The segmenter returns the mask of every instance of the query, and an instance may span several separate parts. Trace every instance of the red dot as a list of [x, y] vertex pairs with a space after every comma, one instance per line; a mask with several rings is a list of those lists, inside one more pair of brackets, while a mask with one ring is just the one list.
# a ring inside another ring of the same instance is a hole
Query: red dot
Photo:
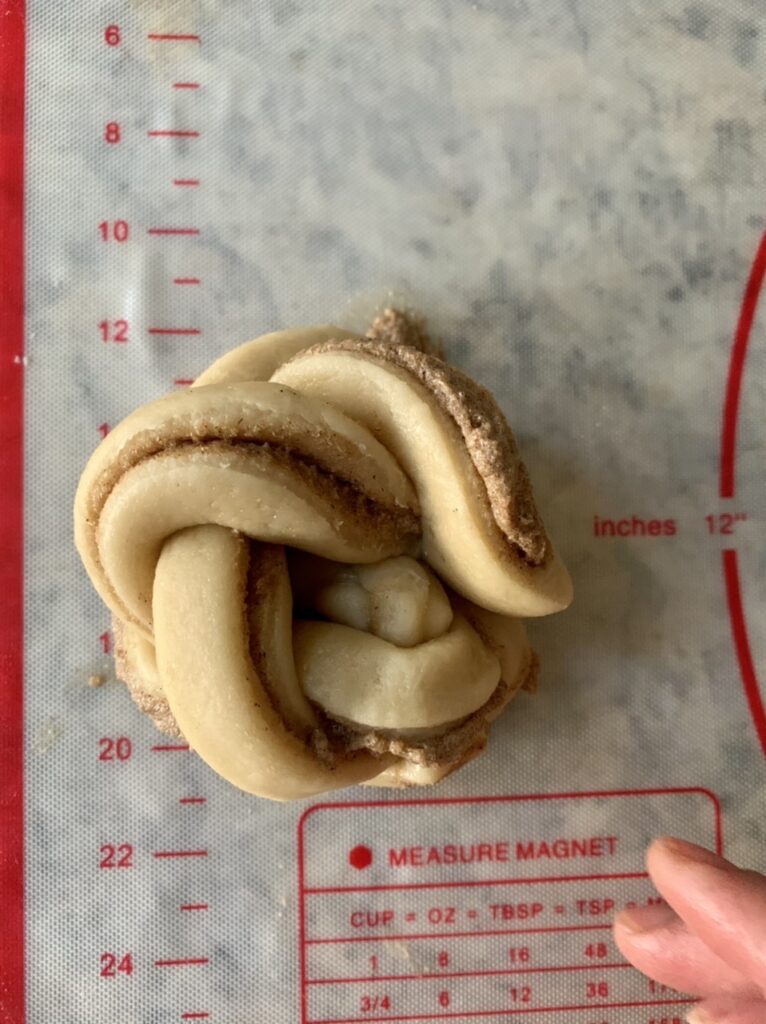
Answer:
[[373, 858], [372, 850], [367, 845], [358, 845], [349, 851], [348, 859], [351, 866], [358, 870], [363, 870], [371, 865]]

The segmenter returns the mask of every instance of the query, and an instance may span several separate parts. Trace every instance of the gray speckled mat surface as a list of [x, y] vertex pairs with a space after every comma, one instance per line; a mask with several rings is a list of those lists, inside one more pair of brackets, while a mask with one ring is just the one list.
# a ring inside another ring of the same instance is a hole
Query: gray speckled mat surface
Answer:
[[[766, 662], [763, 447], [766, 358], [763, 315], [755, 314], [742, 378], [737, 433], [721, 459], [724, 398], [743, 293], [764, 227], [766, 13], [760, 0], [400, 0], [340, 2], [213, 0], [29, 3], [27, 205], [27, 904], [30, 1024], [143, 1024], [203, 1019], [222, 1024], [434, 1019], [643, 1024], [680, 1019], [684, 1002], [621, 965], [608, 937], [611, 906], [649, 897], [640, 851], [652, 835], [668, 831], [713, 844], [719, 804], [726, 850], [735, 858], [766, 869], [763, 820]], [[108, 618], [79, 565], [71, 540], [70, 506], [78, 475], [105, 425], [195, 375], [224, 350], [270, 328], [325, 320], [358, 327], [364, 310], [391, 291], [423, 309], [452, 359], [495, 391], [517, 432], [549, 527], [574, 576], [577, 599], [568, 613], [530, 625], [543, 668], [539, 695], [517, 700], [495, 728], [487, 755], [410, 805], [363, 789], [331, 798], [331, 807], [275, 806], [233, 791], [190, 752], [169, 749], [114, 681], [92, 690], [87, 677], [112, 670], [101, 649]], [[480, 802], [472, 798], [608, 792], [624, 794]], [[100, 868], [112, 845], [125, 868]]]

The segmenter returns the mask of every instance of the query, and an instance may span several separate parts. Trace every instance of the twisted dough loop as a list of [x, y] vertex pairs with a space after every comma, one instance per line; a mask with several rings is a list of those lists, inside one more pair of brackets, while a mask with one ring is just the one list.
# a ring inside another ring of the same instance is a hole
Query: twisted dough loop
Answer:
[[[515, 615], [540, 615], [567, 606], [572, 586], [541, 525], [510, 430], [489, 394], [439, 360], [405, 343], [418, 339], [406, 318], [388, 313], [368, 341], [333, 327], [278, 332], [236, 349], [209, 368], [190, 391], [168, 396], [137, 410], [107, 436], [83, 472], [75, 503], [75, 538], [87, 570], [115, 618], [119, 669], [142, 706], [165, 728], [179, 731], [215, 770], [241, 788], [274, 799], [294, 799], [361, 782], [401, 786], [435, 781], [482, 750], [489, 724], [520, 686], [532, 684], [536, 665]], [[309, 553], [287, 561], [284, 547]], [[447, 595], [428, 565], [453, 589]], [[312, 620], [293, 623], [295, 612]]]
[[274, 543], [288, 543], [338, 559], [372, 561], [400, 551], [417, 532], [416, 501], [412, 487], [390, 454], [362, 427], [322, 401], [262, 382], [242, 382], [169, 395], [134, 412], [113, 430], [95, 452], [81, 478], [76, 501], [75, 535], [78, 547], [98, 591], [115, 614], [151, 633], [151, 591], [154, 569], [165, 539], [187, 526], [213, 522]]

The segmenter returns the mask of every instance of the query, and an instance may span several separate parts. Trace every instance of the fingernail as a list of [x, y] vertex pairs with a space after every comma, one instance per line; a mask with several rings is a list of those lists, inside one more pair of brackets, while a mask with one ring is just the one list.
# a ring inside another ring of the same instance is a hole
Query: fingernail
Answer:
[[686, 1015], [687, 1024], [716, 1024], [713, 1018], [703, 1009], [698, 1008], [694, 1008]]
[[677, 916], [670, 907], [665, 904], [659, 904], [652, 906], [632, 908], [621, 913], [618, 918], [619, 924], [631, 933], [646, 933], [664, 928], [678, 920]]
[[674, 856], [679, 857], [690, 862], [715, 867], [721, 869], [731, 869], [735, 866], [725, 859], [701, 846], [673, 837], [662, 837], [657, 840], [657, 844], [663, 847]]

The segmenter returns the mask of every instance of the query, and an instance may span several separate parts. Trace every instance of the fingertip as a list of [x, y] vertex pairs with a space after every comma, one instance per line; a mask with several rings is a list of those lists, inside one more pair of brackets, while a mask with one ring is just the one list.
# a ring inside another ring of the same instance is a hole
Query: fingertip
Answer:
[[646, 852], [645, 859], [647, 867], [650, 868], [653, 860], [658, 856], [663, 856], [667, 853], [672, 853], [672, 849], [674, 841], [674, 837], [667, 835], [662, 835], [655, 838], [648, 847]]
[[632, 941], [635, 934], [631, 928], [628, 920], [626, 920], [627, 912], [623, 911], [616, 916], [612, 925], [612, 933], [615, 944], [622, 955], [628, 960], [632, 960]]
[[707, 999], [693, 1007], [687, 1014], [687, 1024], [763, 1024], [766, 1019], [766, 1004], [762, 1001], [753, 1001], [737, 998], [722, 997]]
[[680, 920], [673, 910], [665, 903], [630, 908], [623, 911], [615, 918], [614, 926], [630, 935], [645, 934], [649, 932], [657, 932], [680, 924]]
[[[766, 963], [763, 958], [763, 951], [766, 947], [766, 878], [756, 872], [744, 870], [705, 848], [674, 837], [662, 836], [652, 844], [647, 855], [648, 872], [658, 891], [683, 920], [689, 930], [715, 955], [743, 977], [751, 979], [766, 991]], [[764, 1024], [766, 1017], [758, 1023]]]
[[[732, 968], [714, 953], [696, 936], [689, 932], [681, 920], [673, 917], [669, 925], [646, 928], [651, 922], [647, 918], [636, 920], [630, 911], [618, 914], [614, 922], [613, 938], [618, 951], [636, 968], [647, 976], [677, 992], [695, 996], [708, 996], [724, 993], [743, 1000], [759, 998], [761, 994], [759, 987], [742, 973]], [[766, 1024], [765, 1016], [758, 1024]]]
[[676, 841], [675, 837], [663, 835], [654, 839], [647, 849], [645, 857], [645, 862], [647, 871], [654, 884], [662, 891], [659, 880], [668, 876], [673, 877], [676, 873], [677, 869], [681, 866], [676, 858]]
[[713, 1019], [704, 1008], [698, 1006], [687, 1012], [686, 1019], [687, 1024], [715, 1024]]
[[638, 969], [655, 977], [657, 967], [674, 960], [679, 938], [683, 938], [684, 926], [675, 913], [666, 904], [654, 906], [630, 908], [619, 913], [614, 920], [612, 931], [615, 944], [622, 955]]
[[651, 868], [651, 864], [660, 859], [665, 860], [669, 859], [676, 865], [686, 864], [705, 865], [722, 869], [731, 869], [735, 866], [716, 853], [702, 846], [677, 837], [669, 836], [660, 836], [651, 843], [647, 852], [647, 865]]
[[641, 933], [634, 929], [626, 911], [622, 911], [613, 921], [612, 932], [613, 941], [618, 950], [633, 966], [637, 966], [636, 959], [640, 957], [642, 952]]

